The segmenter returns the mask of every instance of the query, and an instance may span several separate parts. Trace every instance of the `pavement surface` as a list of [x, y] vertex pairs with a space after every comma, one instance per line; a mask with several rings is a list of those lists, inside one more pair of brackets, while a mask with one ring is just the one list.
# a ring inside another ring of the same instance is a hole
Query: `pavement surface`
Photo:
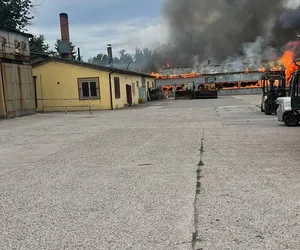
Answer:
[[276, 121], [276, 117], [263, 115], [258, 107], [260, 96], [236, 96], [232, 97], [221, 97], [217, 100], [167, 100], [122, 110], [94, 112], [90, 115], [84, 112], [63, 114], [64, 113], [39, 114], [0, 122], [0, 249], [138, 249], [164, 249], [168, 250], [205, 249], [300, 249], [300, 181], [299, 127], [289, 128]]

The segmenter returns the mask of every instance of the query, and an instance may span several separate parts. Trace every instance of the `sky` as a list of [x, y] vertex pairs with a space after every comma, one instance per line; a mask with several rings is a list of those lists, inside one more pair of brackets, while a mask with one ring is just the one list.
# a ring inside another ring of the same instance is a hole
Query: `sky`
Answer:
[[166, 40], [166, 29], [161, 16], [161, 8], [163, 0], [153, 0], [149, 1], [137, 0], [43, 0], [36, 0], [38, 4], [35, 8], [33, 24], [28, 29], [29, 32], [35, 35], [43, 34], [47, 38], [47, 42], [53, 49], [56, 39], [60, 38], [59, 13], [68, 13], [70, 26], [70, 35], [72, 43], [81, 49], [82, 56], [86, 60], [100, 53], [106, 53], [106, 45], [110, 43], [113, 47], [114, 56], [123, 48], [129, 52], [134, 52], [136, 48], [146, 48], [144, 47], [154, 48], [157, 44], [162, 43]]

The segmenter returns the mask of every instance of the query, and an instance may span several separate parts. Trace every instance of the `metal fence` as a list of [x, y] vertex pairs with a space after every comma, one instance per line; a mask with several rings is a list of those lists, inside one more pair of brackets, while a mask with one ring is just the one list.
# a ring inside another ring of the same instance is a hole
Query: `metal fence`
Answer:
[[88, 111], [91, 115], [92, 113], [92, 106], [90, 103], [86, 105], [78, 105], [78, 99], [37, 99], [38, 110], [44, 113], [49, 112], [65, 112], [65, 113], [69, 112], [84, 111]]

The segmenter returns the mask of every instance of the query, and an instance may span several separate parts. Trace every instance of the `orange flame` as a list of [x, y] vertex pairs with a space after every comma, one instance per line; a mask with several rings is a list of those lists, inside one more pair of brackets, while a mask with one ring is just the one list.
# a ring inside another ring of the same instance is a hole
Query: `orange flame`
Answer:
[[283, 55], [280, 60], [282, 64], [286, 67], [286, 81], [289, 82], [293, 73], [299, 69], [294, 63], [294, 57], [295, 53], [292, 51], [286, 51]]
[[266, 72], [266, 69], [263, 67], [262, 67], [257, 70], [260, 72]]
[[151, 75], [152, 76], [156, 77], [158, 79], [178, 79], [182, 78], [184, 79], [198, 77], [203, 76], [203, 74], [199, 73], [191, 72], [193, 73], [186, 73], [178, 75], [160, 75], [162, 74], [152, 72]]

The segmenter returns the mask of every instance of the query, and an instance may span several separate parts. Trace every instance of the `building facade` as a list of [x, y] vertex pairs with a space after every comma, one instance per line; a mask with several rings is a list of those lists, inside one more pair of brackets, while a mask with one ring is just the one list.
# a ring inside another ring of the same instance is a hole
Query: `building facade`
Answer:
[[30, 58], [29, 39], [31, 35], [21, 32], [3, 27], [0, 27], [0, 118], [9, 118], [36, 113], [35, 112], [36, 108], [36, 96], [34, 83], [33, 79], [31, 62]]
[[[99, 110], [120, 109], [129, 106], [136, 105], [142, 100], [140, 94], [143, 89], [143, 82], [149, 82], [149, 88], [154, 87], [155, 83], [155, 78], [149, 75], [140, 73], [113, 68], [99, 66], [78, 61], [67, 59], [49, 57], [33, 64], [33, 72], [36, 85], [37, 99], [37, 110], [46, 112], [49, 111], [64, 111], [69, 110], [73, 111], [80, 110]], [[146, 85], [144, 92], [146, 92]]]

